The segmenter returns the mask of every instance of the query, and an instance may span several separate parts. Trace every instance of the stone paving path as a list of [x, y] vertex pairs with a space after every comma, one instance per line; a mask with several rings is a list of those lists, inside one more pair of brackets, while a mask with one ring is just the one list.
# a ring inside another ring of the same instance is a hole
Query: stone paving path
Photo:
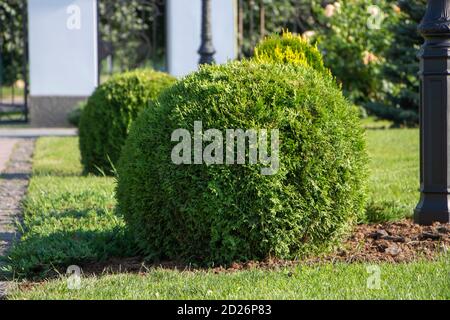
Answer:
[[7, 164], [14, 147], [14, 146], [17, 142], [17, 139], [0, 138], [0, 173], [3, 172], [6, 167]]
[[[0, 257], [4, 257], [14, 240], [18, 238], [16, 226], [17, 220], [20, 219], [21, 209], [21, 202], [26, 194], [32, 167], [32, 155], [34, 148], [35, 139], [31, 138], [26, 138], [18, 139], [0, 139], [0, 234]], [[0, 300], [5, 298], [7, 286], [8, 283], [3, 281], [7, 280], [7, 275], [2, 272], [2, 262], [0, 259]]]

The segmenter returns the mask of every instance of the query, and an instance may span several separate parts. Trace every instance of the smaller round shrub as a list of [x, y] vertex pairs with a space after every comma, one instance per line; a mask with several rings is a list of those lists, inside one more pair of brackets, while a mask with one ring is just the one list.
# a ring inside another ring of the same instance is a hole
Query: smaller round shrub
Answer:
[[86, 105], [86, 103], [87, 102], [83, 101], [79, 103], [78, 103], [76, 107], [72, 110], [69, 113], [67, 117], [68, 122], [72, 125], [76, 127], [79, 127], [79, 124], [82, 112]]
[[258, 44], [255, 49], [255, 55], [254, 59], [259, 62], [264, 62], [287, 63], [305, 66], [309, 66], [318, 71], [325, 74], [330, 74], [330, 72], [324, 65], [322, 55], [316, 46], [311, 45], [307, 39], [299, 35], [295, 35], [289, 32], [285, 31], [281, 34], [283, 35], [275, 34], [267, 37]]
[[79, 130], [81, 158], [85, 173], [97, 173], [111, 174], [118, 159], [131, 125], [140, 112], [150, 104], [159, 95], [161, 91], [175, 82], [174, 78], [167, 74], [149, 69], [141, 69], [116, 75], [98, 87], [89, 99], [82, 113], [79, 126]]

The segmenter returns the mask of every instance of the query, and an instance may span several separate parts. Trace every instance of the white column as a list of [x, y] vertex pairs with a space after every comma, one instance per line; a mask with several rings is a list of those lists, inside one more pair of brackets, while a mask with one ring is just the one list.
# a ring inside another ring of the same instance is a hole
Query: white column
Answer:
[[58, 96], [81, 97], [89, 96], [97, 86], [98, 80], [97, 33], [97, 0], [28, 0], [29, 32], [30, 96]]

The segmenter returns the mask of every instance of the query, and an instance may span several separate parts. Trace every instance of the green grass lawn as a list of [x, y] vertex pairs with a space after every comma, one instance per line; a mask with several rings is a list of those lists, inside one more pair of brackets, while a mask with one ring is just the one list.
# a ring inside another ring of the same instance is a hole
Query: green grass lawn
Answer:
[[370, 277], [374, 274], [365, 265], [359, 264], [348, 265], [344, 264], [293, 267], [275, 271], [261, 270], [257, 269], [232, 273], [215, 274], [211, 272], [186, 272], [157, 269], [149, 271], [142, 275], [128, 274], [108, 275], [81, 279], [81, 287], [77, 290], [69, 290], [64, 278], [43, 283], [26, 290], [15, 290], [9, 299], [234, 299], [378, 299], [450, 299], [450, 265], [443, 259], [432, 263], [424, 262], [397, 265], [389, 264], [380, 265], [380, 280], [379, 287], [374, 286], [368, 287], [368, 283], [375, 284]]
[[58, 266], [64, 266], [85, 261], [97, 261], [112, 256], [133, 255], [132, 242], [127, 236], [124, 220], [114, 214], [115, 201], [114, 196], [114, 179], [109, 177], [82, 176], [78, 148], [78, 142], [76, 138], [44, 138], [38, 140], [34, 158], [33, 175], [30, 184], [27, 198], [24, 204], [24, 229], [21, 241], [14, 246], [9, 255], [9, 262], [13, 268], [11, 271], [18, 276], [33, 276], [45, 277]]
[[370, 160], [369, 201], [366, 214], [368, 222], [374, 222], [392, 220], [412, 216], [414, 208], [419, 199], [419, 133], [418, 129], [391, 129], [387, 130], [367, 130], [367, 143]]
[[[366, 288], [367, 273], [364, 265], [328, 265], [296, 268], [274, 271], [252, 270], [229, 274], [215, 274], [211, 272], [196, 272], [192, 273], [164, 270], [153, 270], [143, 275], [110, 275], [83, 279], [83, 290], [68, 291], [65, 279], [53, 280], [38, 285], [29, 290], [15, 290], [10, 299], [54, 298], [238, 298], [449, 298], [448, 256], [436, 262], [419, 262], [402, 265], [381, 264], [382, 285], [380, 290], [371, 290]], [[54, 268], [115, 257], [135, 255], [133, 243], [126, 229], [123, 219], [114, 214], [114, 178], [105, 177], [81, 176], [77, 138], [43, 138], [38, 141], [34, 160], [33, 173], [24, 212], [24, 234], [21, 242], [14, 245], [9, 257], [10, 270], [19, 278], [47, 277]], [[411, 215], [418, 198], [418, 129], [391, 129], [387, 130], [369, 130], [367, 134], [369, 154], [371, 158], [370, 199], [366, 221], [379, 221], [396, 219]], [[286, 276], [290, 272], [294, 273], [292, 277]]]

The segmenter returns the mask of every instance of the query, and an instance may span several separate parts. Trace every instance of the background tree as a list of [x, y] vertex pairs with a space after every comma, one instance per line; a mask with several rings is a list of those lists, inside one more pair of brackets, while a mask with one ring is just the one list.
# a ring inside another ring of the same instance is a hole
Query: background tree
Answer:
[[99, 13], [100, 19], [99, 23], [100, 39], [100, 57], [105, 58], [109, 56], [109, 72], [122, 71], [144, 66], [152, 63], [152, 66], [159, 69], [163, 63], [165, 42], [164, 29], [164, 0], [130, 0], [108, 1], [104, 0], [99, 2]]
[[240, 30], [242, 39], [241, 47], [242, 55], [247, 57], [252, 55], [254, 46], [266, 35], [273, 33], [282, 33], [282, 31], [287, 29], [292, 32], [301, 34], [307, 31], [318, 27], [318, 12], [317, 8], [322, 6], [323, 0], [238, 0], [240, 8], [242, 8], [242, 30]]
[[326, 66], [330, 68], [333, 74], [341, 84], [347, 97], [355, 104], [364, 106], [368, 103], [383, 100], [385, 93], [383, 89], [384, 82], [383, 67], [386, 60], [385, 56], [393, 38], [391, 31], [391, 26], [396, 24], [398, 19], [390, 5], [384, 0], [348, 0], [326, 5], [319, 15], [319, 19], [324, 27], [317, 30], [319, 45], [323, 53]]
[[4, 85], [10, 85], [23, 77], [23, 58], [24, 46], [23, 23], [23, 3], [25, 2], [14, 0], [2, 0], [0, 3], [0, 82]]
[[426, 0], [417, 0], [413, 1], [401, 0], [398, 3], [398, 11], [401, 17], [396, 24], [391, 26], [394, 37], [386, 56], [386, 62], [384, 65], [383, 74], [387, 81], [388, 85], [386, 92], [386, 101], [380, 101], [368, 105], [368, 109], [380, 117], [392, 120], [399, 124], [413, 125], [418, 123], [419, 97], [419, 79], [417, 75], [419, 69], [419, 65], [417, 55], [424, 40], [417, 31], [417, 27], [424, 15], [426, 8]]

